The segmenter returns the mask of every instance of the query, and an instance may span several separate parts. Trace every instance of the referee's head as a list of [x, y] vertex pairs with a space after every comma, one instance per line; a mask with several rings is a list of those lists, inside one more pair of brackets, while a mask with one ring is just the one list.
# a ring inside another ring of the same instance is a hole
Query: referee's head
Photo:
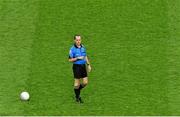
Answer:
[[74, 41], [77, 46], [80, 46], [81, 44], [81, 36], [79, 35], [75, 35], [74, 37]]

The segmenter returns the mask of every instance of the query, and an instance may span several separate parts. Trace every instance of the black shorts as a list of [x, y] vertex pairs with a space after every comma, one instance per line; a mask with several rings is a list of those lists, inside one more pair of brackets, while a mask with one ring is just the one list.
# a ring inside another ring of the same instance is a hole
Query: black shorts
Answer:
[[74, 77], [75, 79], [79, 79], [82, 78], [87, 77], [86, 65], [84, 64], [73, 64], [73, 71]]

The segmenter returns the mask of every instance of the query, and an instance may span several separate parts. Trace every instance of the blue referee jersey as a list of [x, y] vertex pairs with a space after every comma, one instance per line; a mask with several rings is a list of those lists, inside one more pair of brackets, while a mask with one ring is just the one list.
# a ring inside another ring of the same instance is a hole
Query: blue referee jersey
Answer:
[[[86, 54], [86, 50], [84, 46], [82, 44], [80, 48], [77, 47], [75, 43], [70, 49], [69, 54], [69, 58], [74, 58], [82, 56], [84, 56], [85, 58]], [[83, 60], [78, 60], [72, 63], [75, 64], [86, 64], [86, 60], [85, 59]]]

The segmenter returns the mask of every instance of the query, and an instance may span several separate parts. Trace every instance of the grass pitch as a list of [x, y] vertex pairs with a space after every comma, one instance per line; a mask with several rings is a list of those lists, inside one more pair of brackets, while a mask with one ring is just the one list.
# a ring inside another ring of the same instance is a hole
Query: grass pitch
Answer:
[[[77, 0], [0, 0], [0, 115], [180, 115], [180, 82], [179, 78], [180, 74], [180, 43], [179, 39], [180, 33], [180, 0], [84, 0], [86, 1]], [[77, 33], [83, 35], [83, 43], [86, 47], [93, 69], [89, 76], [89, 84], [82, 93], [82, 97], [85, 103], [81, 105], [74, 102], [72, 65], [67, 61], [68, 57], [69, 49], [73, 43], [73, 35]], [[20, 91], [29, 91], [31, 98], [29, 102], [23, 102], [19, 100]]]

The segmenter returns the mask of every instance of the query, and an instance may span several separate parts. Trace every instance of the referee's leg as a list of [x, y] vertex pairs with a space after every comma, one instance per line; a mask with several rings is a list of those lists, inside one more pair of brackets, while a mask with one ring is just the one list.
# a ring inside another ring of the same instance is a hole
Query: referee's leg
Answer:
[[84, 77], [83, 79], [82, 77], [82, 84], [80, 84], [79, 88], [80, 90], [86, 86], [87, 86], [88, 82], [88, 77]]
[[[80, 95], [80, 90], [79, 92], [80, 84], [80, 79], [76, 79], [75, 77], [74, 82], [74, 90], [76, 99], [78, 99], [79, 99]], [[78, 101], [79, 100], [77, 100], [77, 101]]]
[[82, 82], [79, 86], [79, 102], [82, 103], [83, 103], [82, 99], [81, 99], [80, 95], [82, 88], [84, 88], [88, 83], [88, 79], [89, 78], [85, 77], [83, 79], [82, 77]]

